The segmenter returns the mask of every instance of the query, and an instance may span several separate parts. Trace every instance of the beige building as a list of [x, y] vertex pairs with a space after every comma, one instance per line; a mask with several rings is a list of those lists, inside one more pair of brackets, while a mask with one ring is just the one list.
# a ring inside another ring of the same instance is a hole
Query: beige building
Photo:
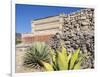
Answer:
[[32, 29], [31, 33], [26, 33], [22, 34], [22, 41], [26, 43], [29, 43], [35, 41], [48, 41], [49, 37], [50, 37], [55, 34], [59, 32], [61, 32], [62, 28], [62, 25], [63, 21], [61, 17], [61, 15], [57, 15], [55, 16], [51, 16], [43, 18], [32, 20], [31, 25]]
[[[36, 19], [31, 21], [31, 29], [32, 29], [31, 33], [26, 33], [22, 34], [22, 41], [26, 43], [30, 42], [39, 41], [48, 41], [49, 37], [50, 37], [55, 34], [58, 33], [62, 33], [65, 29], [66, 31], [68, 27], [72, 27], [76, 26], [77, 27], [77, 31], [79, 31], [81, 28], [82, 30], [80, 31], [86, 31], [86, 33], [89, 29], [90, 31], [90, 28], [88, 29], [89, 26], [87, 26], [93, 22], [91, 20], [91, 23], [89, 18], [92, 17], [93, 19], [92, 15], [93, 15], [91, 11], [91, 9], [83, 9], [75, 12], [73, 12], [69, 14], [61, 14], [53, 16], [50, 16], [42, 18]], [[79, 28], [80, 25], [84, 25], [86, 26], [82, 26]], [[64, 25], [65, 23], [65, 27]]]
[[44, 35], [48, 34], [46, 35], [50, 34], [54, 34], [62, 30], [62, 23], [60, 17], [60, 15], [56, 16], [51, 16], [43, 18], [37, 19], [32, 21], [32, 26], [31, 24], [32, 29], [32, 33], [35, 35]]

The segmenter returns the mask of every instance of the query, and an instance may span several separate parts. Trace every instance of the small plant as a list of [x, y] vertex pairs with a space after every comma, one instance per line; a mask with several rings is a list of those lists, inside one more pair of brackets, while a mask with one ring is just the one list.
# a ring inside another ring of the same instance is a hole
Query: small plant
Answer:
[[34, 68], [32, 67], [37, 68], [42, 66], [40, 61], [47, 62], [49, 62], [50, 58], [49, 57], [49, 49], [47, 45], [43, 42], [36, 42], [34, 43], [33, 43], [32, 47], [30, 47], [28, 51], [26, 53], [24, 59], [24, 65], [30, 67], [31, 67]]
[[21, 42], [21, 40], [16, 40], [16, 44], [20, 44]]
[[67, 53], [66, 49], [63, 47], [62, 46], [62, 51], [55, 50], [57, 51], [55, 53], [54, 50], [51, 49], [52, 60], [51, 63], [47, 63], [42, 61], [41, 62], [47, 71], [52, 71], [63, 70], [67, 70], [80, 69], [82, 59], [81, 55], [79, 58], [79, 54], [80, 50], [79, 48], [73, 53]]

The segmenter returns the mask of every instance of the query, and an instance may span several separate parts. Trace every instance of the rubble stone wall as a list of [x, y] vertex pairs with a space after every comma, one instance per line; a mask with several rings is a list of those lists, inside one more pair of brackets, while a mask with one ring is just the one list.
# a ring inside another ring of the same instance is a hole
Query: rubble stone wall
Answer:
[[52, 43], [52, 47], [55, 48], [59, 47], [60, 39], [64, 41], [66, 49], [70, 52], [71, 51], [73, 51], [77, 49], [78, 48], [80, 48], [83, 53], [85, 53], [83, 52], [89, 53], [89, 57], [90, 57], [86, 63], [83, 63], [84, 67], [83, 65], [83, 68], [93, 68], [94, 66], [93, 67], [94, 63], [94, 9], [87, 8], [89, 9], [83, 9], [81, 10], [67, 15], [65, 14], [60, 15], [61, 20], [60, 18], [61, 21], [62, 19], [62, 33], [59, 33], [54, 36], [52, 40], [53, 40]]

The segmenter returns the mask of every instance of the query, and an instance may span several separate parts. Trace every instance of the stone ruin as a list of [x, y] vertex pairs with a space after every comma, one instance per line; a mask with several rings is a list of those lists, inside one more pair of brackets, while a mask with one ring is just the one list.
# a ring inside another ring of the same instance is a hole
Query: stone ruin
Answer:
[[60, 16], [60, 20], [62, 23], [62, 29], [60, 33], [58, 33], [51, 38], [51, 47], [54, 49], [58, 48], [59, 46], [60, 48], [60, 40], [63, 40], [64, 41], [64, 45], [67, 50], [68, 51], [70, 52], [76, 50], [78, 48], [80, 48], [82, 52], [83, 53], [87, 53], [87, 57], [86, 61], [82, 63], [82, 67], [83, 69], [88, 68], [94, 68], [94, 9], [90, 8], [86, 8], [88, 9], [82, 9], [79, 11], [69, 14], [61, 14]]

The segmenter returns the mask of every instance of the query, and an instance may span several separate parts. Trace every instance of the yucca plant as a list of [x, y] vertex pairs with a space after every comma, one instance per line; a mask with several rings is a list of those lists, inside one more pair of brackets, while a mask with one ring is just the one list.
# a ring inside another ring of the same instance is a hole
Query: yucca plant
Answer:
[[82, 58], [83, 57], [79, 56], [80, 49], [79, 48], [75, 51], [73, 52], [75, 53], [67, 53], [66, 49], [63, 47], [62, 46], [62, 51], [60, 51], [56, 50], [56, 52], [52, 52], [55, 51], [51, 49], [52, 59], [51, 63], [47, 63], [42, 61], [41, 62], [47, 71], [52, 71], [63, 70], [67, 70], [80, 69]]
[[47, 62], [49, 62], [50, 59], [49, 54], [49, 49], [48, 45], [47, 45], [43, 42], [36, 42], [32, 44], [32, 45], [26, 53], [24, 59], [24, 66], [32, 67], [33, 69], [33, 67], [36, 68], [41, 67], [42, 66], [40, 61]]

